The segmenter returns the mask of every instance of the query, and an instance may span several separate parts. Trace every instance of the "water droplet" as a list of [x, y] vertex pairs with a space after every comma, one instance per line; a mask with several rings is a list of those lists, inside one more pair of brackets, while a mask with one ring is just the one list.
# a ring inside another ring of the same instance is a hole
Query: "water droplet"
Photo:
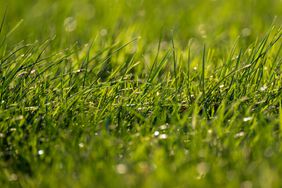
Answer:
[[166, 130], [168, 128], [168, 124], [163, 124], [165, 125], [162, 125], [158, 128], [161, 130]]
[[73, 73], [80, 73], [84, 71], [84, 69], [80, 69], [73, 71]]
[[107, 29], [102, 29], [100, 32], [101, 37], [102, 36], [106, 36], [108, 33]]
[[264, 91], [268, 88], [266, 86], [262, 86], [260, 89], [260, 91]]
[[25, 107], [25, 110], [28, 111], [34, 111], [38, 110], [39, 107], [35, 106], [31, 106], [29, 107]]
[[18, 129], [14, 128], [10, 128], [11, 133], [12, 132], [14, 132]]
[[21, 120], [24, 119], [24, 116], [22, 115], [16, 117], [12, 120], [19, 121]]
[[200, 179], [204, 176], [206, 175], [209, 170], [209, 165], [207, 163], [203, 162], [202, 162], [197, 165], [197, 169], [198, 175], [199, 173], [198, 179]]
[[234, 138], [239, 138], [244, 136], [246, 134], [242, 131], [240, 132], [236, 134], [235, 134]]
[[144, 107], [140, 107], [136, 109], [138, 110], [136, 111], [142, 111], [147, 109]]
[[168, 138], [168, 136], [166, 134], [162, 134], [158, 137], [163, 140], [164, 140]]
[[245, 122], [250, 121], [254, 118], [252, 117], [247, 117], [243, 118], [244, 123]]
[[242, 35], [243, 37], [247, 37], [251, 35], [251, 29], [249, 28], [244, 28], [242, 31]]
[[207, 33], [206, 29], [206, 25], [204, 24], [200, 24], [198, 27], [198, 33], [202, 36], [200, 37], [206, 38], [207, 37], [206, 33]]
[[116, 166], [116, 170], [118, 174], [123, 174], [127, 173], [127, 169], [128, 170], [126, 165], [124, 164], [119, 164]]
[[38, 153], [38, 155], [43, 155], [44, 154], [44, 150], [39, 150]]
[[79, 143], [79, 147], [82, 148], [84, 148], [84, 144], [83, 143]]
[[76, 19], [72, 17], [69, 17], [64, 20], [64, 25], [65, 29], [67, 32], [71, 32], [75, 30], [77, 26], [77, 24]]
[[155, 131], [154, 134], [155, 137], [159, 136], [160, 132], [159, 131]]
[[126, 107], [132, 107], [136, 106], [136, 104], [126, 104]]
[[24, 71], [20, 73], [16, 76], [20, 77], [24, 77], [27, 73], [28, 72]]
[[15, 174], [10, 174], [8, 178], [9, 181], [17, 181], [18, 180], [18, 176]]

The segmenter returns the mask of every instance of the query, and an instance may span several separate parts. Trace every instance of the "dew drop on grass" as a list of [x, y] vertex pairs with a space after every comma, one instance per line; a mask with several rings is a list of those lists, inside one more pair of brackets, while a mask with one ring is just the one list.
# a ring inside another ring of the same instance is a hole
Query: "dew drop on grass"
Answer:
[[36, 73], [36, 69], [35, 71], [34, 69], [30, 71], [30, 74], [35, 74]]
[[136, 109], [138, 110], [137, 111], [147, 110], [146, 109], [145, 107], [140, 107]]
[[24, 116], [22, 115], [20, 115], [16, 117], [12, 120], [16, 121], [19, 121], [24, 119]]
[[198, 164], [197, 167], [197, 171], [199, 175], [197, 179], [200, 179], [208, 173], [209, 169], [209, 165], [207, 163], [203, 162], [202, 162]]
[[242, 119], [244, 120], [242, 121], [246, 122], [250, 121], [254, 118], [252, 117], [246, 117]]
[[14, 128], [10, 128], [11, 133], [12, 132], [14, 132], [18, 129]]
[[106, 36], [108, 33], [107, 29], [102, 29], [100, 32], [101, 37], [102, 36]]
[[83, 143], [79, 143], [79, 147], [82, 148], [84, 148], [84, 144]]
[[163, 124], [165, 125], [162, 125], [158, 128], [161, 130], [166, 130], [168, 128], [168, 124]]
[[23, 108], [27, 111], [34, 111], [38, 110], [39, 107], [35, 106], [32, 106], [28, 107]]
[[38, 153], [38, 155], [43, 155], [44, 154], [44, 150], [39, 150]]
[[260, 89], [260, 91], [264, 91], [268, 88], [266, 86], [262, 86]]
[[116, 170], [118, 174], [126, 174], [128, 169], [127, 170], [127, 166], [124, 164], [119, 164], [116, 166]]
[[159, 136], [160, 132], [159, 131], [155, 131], [154, 134], [155, 137]]
[[28, 72], [24, 71], [20, 73], [16, 76], [19, 77], [20, 77], [20, 78], [25, 76], [27, 73]]
[[242, 131], [240, 132], [236, 134], [235, 134], [234, 138], [239, 138], [244, 136], [246, 134]]
[[166, 134], [162, 134], [158, 137], [163, 140], [164, 140], [168, 138], [168, 136]]

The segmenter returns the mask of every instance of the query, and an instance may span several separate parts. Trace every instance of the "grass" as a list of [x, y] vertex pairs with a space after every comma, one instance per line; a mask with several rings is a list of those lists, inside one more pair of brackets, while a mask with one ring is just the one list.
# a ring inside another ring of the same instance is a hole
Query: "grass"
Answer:
[[282, 70], [281, 41], [282, 5], [280, 0], [261, 1], [249, 0], [244, 1], [164, 0], [154, 4], [150, 1], [102, 0], [93, 1], [83, 0], [70, 2], [63, 0], [54, 2], [46, 0], [36, 2], [32, 1], [12, 0], [6, 3], [0, 2], [1, 21], [0, 27], [0, 187], [213, 187], [281, 187], [282, 161], [282, 131]]

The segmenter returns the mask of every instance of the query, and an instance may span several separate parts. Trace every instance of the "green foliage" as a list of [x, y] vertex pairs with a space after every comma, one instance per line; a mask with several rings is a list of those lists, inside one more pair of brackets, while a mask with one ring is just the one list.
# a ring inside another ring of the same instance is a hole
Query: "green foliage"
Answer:
[[76, 0], [69, 2], [65, 0], [55, 1], [48, 0], [34, 1], [11, 0], [7, 2], [0, 2], [1, 19], [0, 23], [0, 187], [213, 187], [281, 187], [282, 161], [281, 129], [282, 123], [282, 65], [281, 46], [282, 0], [263, 1], [253, 0], [240, 1], [206, 0], [163, 0], [158, 2], [130, 0]]

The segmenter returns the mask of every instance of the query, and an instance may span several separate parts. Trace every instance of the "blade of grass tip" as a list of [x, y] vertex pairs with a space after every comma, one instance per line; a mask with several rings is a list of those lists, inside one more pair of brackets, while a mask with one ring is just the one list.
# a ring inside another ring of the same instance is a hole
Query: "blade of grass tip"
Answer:
[[82, 69], [85, 68], [83, 80], [83, 85], [82, 86], [84, 89], [85, 85], [86, 79], [88, 68], [89, 63], [90, 51], [92, 47], [93, 43], [93, 41], [92, 41], [88, 49], [87, 54], [85, 60], [85, 65], [86, 63], [85, 67], [83, 67], [83, 65], [82, 64], [81, 70], [84, 70]]
[[280, 57], [280, 54], [282, 50], [281, 51], [282, 47], [282, 44], [281, 44], [278, 49], [275, 57], [273, 61], [272, 62], [271, 67], [269, 73], [270, 77], [269, 75], [269, 83], [270, 85], [271, 81], [275, 74], [276, 73], [275, 68], [279, 66], [278, 63], [278, 57]]
[[[206, 98], [205, 87], [205, 72], [206, 56], [206, 46], [205, 44], [203, 50], [202, 65], [202, 73], [201, 77], [202, 83], [203, 100], [206, 101], [205, 98]], [[204, 103], [203, 106], [203, 110], [204, 110], [206, 115], [209, 120], [210, 118], [210, 114], [209, 116], [208, 109], [206, 103]]]
[[[239, 54], [237, 58], [236, 65], [234, 70], [238, 70], [239, 64], [241, 60], [242, 53], [242, 49], [240, 49]], [[228, 90], [228, 92], [231, 88], [234, 82], [235, 78], [235, 76], [237, 75], [233, 74], [231, 80]]]
[[148, 82], [148, 84], [145, 89], [144, 92], [145, 93], [148, 88], [150, 83], [152, 83], [153, 80], [157, 77], [161, 70], [163, 66], [167, 61], [166, 61], [170, 54], [170, 51], [168, 51], [164, 56], [159, 64], [156, 68], [156, 69], [152, 74], [152, 76]]
[[122, 72], [121, 76], [121, 80], [123, 80], [128, 72], [129, 72], [131, 68], [134, 68], [130, 65], [134, 62], [135, 54], [134, 54], [132, 55], [127, 59], [123, 68], [124, 70]]
[[[141, 40], [141, 37], [137, 37], [132, 40], [126, 43], [119, 47], [116, 46], [120, 43], [116, 43], [114, 44], [110, 47], [105, 48], [97, 53], [96, 55], [89, 60], [89, 63], [95, 60], [108, 50], [111, 51], [107, 57], [102, 60], [101, 64], [103, 64], [109, 60], [113, 55], [117, 53], [124, 48], [132, 43], [133, 43], [139, 40], [140, 38]], [[117, 48], [115, 51], [114, 48], [115, 48], [117, 47]]]
[[[268, 34], [264, 36], [263, 40], [258, 44], [258, 46], [253, 48], [251, 56], [249, 57], [247, 62], [251, 65], [250, 68], [245, 70], [242, 75], [240, 79], [239, 80], [240, 83], [246, 83], [248, 82], [250, 76], [254, 70], [255, 66], [259, 60], [262, 56], [263, 49], [264, 49], [267, 43], [269, 36], [269, 32]], [[247, 88], [246, 87], [243, 94], [244, 96], [247, 90]], [[243, 82], [246, 81], [247, 81], [247, 82]]]
[[[267, 53], [277, 42], [280, 38], [281, 37], [281, 33], [279, 36], [279, 33], [277, 38], [273, 37], [275, 38], [270, 42], [268, 46], [266, 46], [268, 40], [271, 33], [272, 30], [273, 32], [273, 28], [268, 34], [266, 37], [265, 41], [261, 42], [264, 43], [257, 49], [260, 49], [258, 53], [259, 55], [253, 60], [252, 64], [254, 64], [253, 67], [253, 73], [257, 71], [260, 67], [260, 65], [258, 65], [257, 69], [255, 66], [259, 60], [265, 58], [265, 57]], [[246, 78], [251, 80], [252, 78], [251, 74], [246, 75], [249, 76]], [[256, 74], [253, 74], [253, 76], [254, 78]], [[251, 84], [251, 81], [250, 82]]]
[[160, 49], [162, 37], [162, 35], [161, 33], [158, 43], [157, 54], [156, 55], [152, 66], [149, 72], [148, 79], [147, 78], [147, 83], [148, 83], [150, 79], [155, 66], [156, 66], [158, 60]]
[[177, 74], [177, 64], [176, 53], [174, 41], [173, 36], [173, 32], [172, 34], [172, 39], [171, 39], [173, 54], [172, 52], [173, 58], [173, 63], [174, 71], [174, 75], [176, 86], [176, 92], [178, 89]]
[[[0, 37], [2, 32], [3, 31], [4, 25], [6, 19], [7, 11], [7, 6], [6, 6], [3, 16], [2, 20], [0, 24]], [[6, 40], [6, 36], [4, 36], [2, 42], [1, 40], [0, 47], [2, 47], [3, 46]]]
[[160, 49], [162, 38], [162, 34], [161, 32], [160, 37], [158, 43], [157, 53], [154, 60], [153, 64], [150, 69], [149, 72], [147, 80], [145, 84], [145, 88], [143, 92], [143, 96], [146, 93], [148, 88], [151, 83], [152, 79], [153, 81], [152, 77], [153, 71], [157, 63], [159, 57]]
[[[98, 73], [97, 78], [97, 82], [101, 77], [103, 81], [103, 79], [108, 79], [108, 77], [110, 75], [106, 76], [107, 78], [103, 78], [102, 77], [104, 71], [105, 73], [105, 70], [109, 68], [108, 66], [110, 65], [110, 61], [114, 54], [116, 54], [129, 45], [139, 40], [140, 38], [141, 40], [141, 37], [137, 37], [132, 40], [126, 43], [119, 47], [115, 50], [113, 49], [115, 48], [109, 48], [109, 51], [106, 57], [101, 63], [102, 66], [99, 72]], [[115, 44], [112, 45], [115, 46]]]
[[22, 24], [24, 20], [22, 18], [9, 32], [6, 36], [8, 38], [12, 33], [16, 31], [18, 27]]
[[191, 102], [192, 102], [191, 89], [190, 76], [190, 72], [191, 56], [190, 41], [188, 43], [188, 57], [187, 62], [188, 60], [187, 65], [188, 63], [187, 72], [187, 86], [188, 94], [190, 101]]
[[40, 52], [36, 59], [33, 63], [26, 67], [22, 67], [24, 68], [28, 68], [29, 67], [28, 75], [27, 73], [25, 76], [25, 78], [29, 77], [29, 76], [34, 68], [35, 66], [36, 65], [40, 63], [42, 61], [40, 61], [42, 56], [47, 48], [48, 48], [49, 44], [49, 40], [48, 40], [42, 45], [46, 44]]
[[4, 13], [1, 23], [0, 28], [0, 35], [1, 35], [4, 25], [7, 13], [7, 8], [6, 6]]
[[23, 94], [19, 100], [21, 100], [25, 97], [28, 92], [27, 93], [28, 89], [32, 86], [31, 85], [35, 83], [36, 79], [37, 79], [46, 72], [56, 65], [60, 64], [65, 61], [65, 57], [61, 59], [56, 62], [53, 63], [48, 66], [40, 72], [37, 74], [36, 75], [33, 79], [34, 80], [30, 81], [26, 87], [26, 88], [23, 93]]
[[226, 63], [224, 64], [220, 74], [220, 78], [224, 77], [226, 74], [227, 70], [230, 70], [230, 68], [232, 64], [233, 61], [233, 57], [235, 53], [236, 49], [239, 39], [240, 38], [237, 38], [233, 46], [229, 55], [228, 56]]
[[203, 98], [205, 98], [205, 64], [206, 62], [205, 63], [206, 59], [205, 61], [206, 56], [205, 58], [206, 54], [206, 47], [205, 44], [203, 49], [202, 64], [202, 68], [201, 83], [203, 95]]
[[244, 70], [249, 68], [251, 65], [252, 64], [248, 64], [244, 66], [236, 70], [237, 69], [235, 69], [229, 73], [223, 78], [216, 83], [211, 89], [209, 89], [206, 95], [207, 96], [205, 100], [204, 100], [205, 102], [205, 104], [212, 95], [210, 94], [214, 93], [212, 92], [216, 90], [223, 81], [232, 75], [236, 73]]
[[257, 74], [254, 74], [254, 77], [256, 89], [257, 91], [260, 86], [260, 84], [262, 80], [264, 77], [264, 66], [267, 60], [265, 59], [267, 58], [265, 58], [263, 63], [259, 65], [258, 69], [257, 70]]
[[12, 57], [18, 52], [28, 47], [32, 46], [31, 44], [27, 44], [27, 45], [22, 46], [18, 48], [5, 57], [1, 57], [0, 60], [0, 64], [2, 67], [6, 67], [10, 65], [12, 63], [14, 62], [12, 60], [10, 64], [6, 64], [4, 65], [5, 62]]

